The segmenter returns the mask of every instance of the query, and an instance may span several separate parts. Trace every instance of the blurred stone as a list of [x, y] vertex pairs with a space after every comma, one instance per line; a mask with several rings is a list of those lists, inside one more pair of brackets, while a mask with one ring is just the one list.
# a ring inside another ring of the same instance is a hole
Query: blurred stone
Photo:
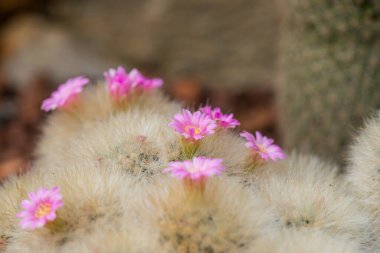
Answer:
[[238, 111], [242, 109], [243, 110], [250, 107], [259, 107], [271, 105], [275, 102], [275, 96], [274, 89], [270, 87], [265, 87], [262, 86], [258, 87], [253, 88], [255, 89], [250, 89], [239, 93], [233, 98], [238, 101], [236, 101], [236, 105], [239, 106], [235, 109]]
[[40, 122], [44, 115], [40, 108], [42, 101], [50, 95], [51, 91], [49, 88], [49, 82], [42, 77], [38, 77], [33, 80], [22, 90], [19, 98], [21, 102], [20, 105], [18, 117], [22, 122], [23, 125], [27, 125], [32, 126]]
[[92, 47], [91, 41], [87, 41], [58, 25], [37, 16], [16, 16], [4, 29], [0, 43], [3, 55], [2, 66], [4, 72], [10, 83], [13, 83], [20, 87], [26, 84], [37, 75], [45, 75], [49, 77], [57, 84], [72, 76], [79, 75], [86, 75], [96, 77], [101, 77], [103, 71], [114, 65], [116, 61], [96, 48]]
[[17, 92], [10, 88], [9, 85], [4, 84], [3, 88], [0, 91], [0, 160], [8, 159], [9, 157], [20, 156], [30, 157], [31, 152], [33, 148], [40, 129], [39, 124], [45, 116], [40, 109], [41, 101], [49, 95], [51, 88], [48, 87], [48, 82], [42, 78], [36, 77], [35, 80], [30, 81], [23, 89]]
[[181, 102], [185, 106], [193, 106], [202, 102], [203, 94], [203, 92], [200, 83], [194, 80], [178, 80], [169, 86], [169, 94], [175, 99]]
[[7, 124], [14, 118], [16, 117], [17, 110], [17, 106], [16, 101], [9, 99], [1, 99], [0, 102], [0, 129]]
[[17, 111], [17, 105], [16, 92], [8, 86], [6, 81], [3, 75], [0, 74], [0, 131], [2, 131], [5, 126], [14, 118], [16, 117]]
[[277, 118], [275, 109], [274, 105], [270, 107], [263, 107], [253, 108], [244, 112], [244, 115], [239, 114], [237, 115], [240, 119], [241, 127], [248, 130], [252, 132], [257, 131], [266, 132], [271, 129], [275, 124], [276, 126]]
[[3, 92], [6, 88], [6, 82], [4, 74], [0, 72], [0, 94], [4, 93]]
[[38, 2], [34, 0], [1, 0], [0, 3], [0, 13], [5, 13], [18, 10], [18, 9], [23, 8], [24, 8], [34, 3], [32, 2]]
[[[0, 181], [11, 175], [13, 175], [21, 172], [25, 170], [26, 166], [26, 161], [20, 157], [16, 157], [4, 161], [0, 163]], [[0, 247], [2, 246], [0, 243]]]
[[173, 79], [196, 76], [200, 78], [201, 83], [215, 88], [222, 86], [237, 90], [262, 84], [274, 84], [276, 75], [277, 47], [279, 39], [279, 33], [280, 11], [277, 7], [277, 0], [149, 0], [131, 0], [127, 1], [117, 0], [58, 0], [52, 8], [52, 14], [58, 16], [74, 30], [102, 47], [106, 48], [129, 62], [134, 66], [140, 67], [146, 64], [158, 67], [157, 71], [163, 75]]
[[25, 128], [23, 124], [19, 121], [14, 121], [9, 126], [7, 130], [8, 133], [6, 137], [6, 144], [10, 150], [14, 150], [16, 152], [20, 152], [20, 153], [31, 150], [30, 149], [31, 143], [30, 141], [31, 133], [28, 133]]
[[231, 92], [231, 90], [224, 88], [218, 88], [220, 89], [216, 89], [211, 92], [209, 100], [209, 104], [213, 106], [217, 106], [223, 109], [223, 110], [227, 110], [227, 112], [230, 112], [234, 110], [234, 100], [235, 94]]

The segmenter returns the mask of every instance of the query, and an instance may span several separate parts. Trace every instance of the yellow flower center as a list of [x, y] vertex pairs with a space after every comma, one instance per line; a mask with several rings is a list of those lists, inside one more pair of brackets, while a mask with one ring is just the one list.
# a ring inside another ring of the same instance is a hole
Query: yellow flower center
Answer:
[[189, 133], [191, 131], [195, 133], [197, 135], [201, 133], [201, 129], [199, 127], [191, 126], [186, 126], [185, 129], [186, 132]]
[[37, 218], [41, 218], [45, 216], [51, 212], [51, 205], [48, 203], [44, 203], [42, 204], [41, 204], [36, 208], [35, 213], [35, 217]]
[[259, 152], [264, 153], [268, 152], [267, 151], [266, 148], [261, 145], [257, 145], [257, 146], [259, 150]]

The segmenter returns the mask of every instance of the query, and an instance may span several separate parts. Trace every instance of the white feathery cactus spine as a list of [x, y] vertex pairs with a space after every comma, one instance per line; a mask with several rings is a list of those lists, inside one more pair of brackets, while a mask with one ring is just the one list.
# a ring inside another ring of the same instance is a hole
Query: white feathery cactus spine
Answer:
[[350, 239], [355, 239], [359, 244], [371, 241], [370, 235], [367, 230], [370, 225], [369, 215], [361, 209], [354, 197], [346, 193], [346, 186], [342, 179], [339, 177], [337, 168], [322, 162], [317, 157], [299, 156], [291, 155], [286, 161], [280, 162], [276, 165], [266, 169], [260, 176], [260, 180], [257, 185], [253, 190], [258, 192], [261, 197], [277, 210], [279, 216], [278, 220], [283, 228], [295, 228], [315, 230], [336, 236], [336, 235]]
[[[49, 119], [36, 152], [37, 159], [32, 170], [26, 174], [10, 179], [0, 187], [0, 252], [98, 253], [145, 252], [171, 253], [264, 252], [292, 253], [297, 252], [358, 252], [363, 249], [375, 253], [374, 233], [369, 226], [374, 216], [359, 207], [358, 202], [348, 190], [344, 180], [335, 167], [312, 157], [292, 155], [282, 163], [275, 160], [286, 158], [280, 148], [269, 139], [257, 132], [255, 136], [245, 132], [241, 134], [247, 142], [231, 129], [239, 124], [229, 115], [222, 114], [219, 109], [203, 108], [193, 113], [184, 109], [180, 114], [180, 106], [151, 88], [160, 84], [159, 79], [147, 79], [135, 70], [127, 74], [122, 67], [108, 72], [106, 85], [99, 83], [80, 94], [70, 97], [53, 95], [44, 109], [59, 108]], [[40, 187], [50, 188], [58, 186], [64, 204], [56, 210], [54, 220], [46, 220], [39, 229], [34, 226], [36, 221], [52, 210], [48, 201], [37, 203], [35, 209], [30, 209]], [[76, 87], [76, 83], [67, 82], [65, 88]], [[25, 219], [16, 218], [22, 210]], [[378, 184], [374, 182], [371, 189], [377, 189]], [[21, 229], [21, 222], [30, 229]], [[176, 178], [169, 178], [164, 172], [169, 173]], [[120, 75], [114, 81], [111, 75]], [[66, 104], [74, 99], [76, 103]], [[220, 174], [219, 178], [210, 178]]]
[[255, 246], [254, 252], [261, 253], [299, 253], [303, 252], [312, 253], [358, 253], [362, 252], [354, 242], [348, 241], [338, 236], [329, 236], [319, 231], [312, 231], [303, 229], [301, 230], [285, 230], [266, 238], [261, 239]]
[[162, 180], [151, 186], [147, 194], [149, 201], [145, 208], [145, 215], [150, 223], [148, 227], [152, 232], [160, 234], [159, 241], [166, 252], [213, 252], [217, 253], [224, 252], [250, 252], [257, 238], [269, 234], [277, 229], [277, 225], [275, 221], [275, 215], [272, 209], [264, 204], [259, 198], [252, 195], [235, 180], [226, 180], [222, 178], [209, 181], [202, 196], [195, 196], [188, 192], [178, 180]]
[[349, 164], [347, 174], [347, 179], [351, 186], [352, 191], [357, 195], [362, 204], [363, 204], [374, 212], [380, 208], [380, 197], [378, 193], [380, 189], [380, 121], [380, 112], [374, 117], [367, 121], [365, 125], [354, 140], [353, 144], [350, 147], [348, 159], [349, 159]]
[[380, 188], [380, 121], [380, 110], [374, 116], [366, 121], [364, 126], [355, 138], [349, 149], [348, 156], [348, 164], [346, 176], [350, 191], [356, 196], [362, 208], [368, 210], [371, 216], [372, 234], [374, 247], [380, 248], [380, 198], [379, 194]]

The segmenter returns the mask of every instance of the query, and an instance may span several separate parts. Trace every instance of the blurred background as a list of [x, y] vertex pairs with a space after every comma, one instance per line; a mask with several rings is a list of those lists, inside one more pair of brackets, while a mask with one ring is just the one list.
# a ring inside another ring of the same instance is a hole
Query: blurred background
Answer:
[[61, 83], [70, 77], [82, 74], [101, 81], [103, 72], [109, 68], [123, 65], [128, 69], [136, 67], [148, 76], [161, 76], [165, 81], [165, 90], [172, 98], [183, 101], [186, 106], [194, 108], [206, 103], [221, 107], [226, 112], [232, 112], [241, 123], [241, 127], [252, 132], [258, 130], [273, 138], [289, 151], [296, 149], [305, 153], [313, 153], [342, 164], [346, 148], [355, 129], [361, 125], [362, 118], [374, 112], [380, 105], [380, 1], [376, 0], [203, 0], [0, 0], [0, 178], [30, 166], [33, 158], [33, 149], [46, 116], [39, 108], [42, 100]]

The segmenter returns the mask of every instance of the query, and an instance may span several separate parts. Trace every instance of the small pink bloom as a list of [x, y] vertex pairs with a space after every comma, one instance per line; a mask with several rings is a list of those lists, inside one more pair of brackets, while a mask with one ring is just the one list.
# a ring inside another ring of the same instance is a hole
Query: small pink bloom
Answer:
[[156, 78], [150, 79], [141, 74], [137, 69], [132, 69], [128, 74], [124, 67], [120, 66], [116, 69], [111, 69], [104, 73], [104, 76], [106, 80], [108, 85], [108, 89], [111, 94], [115, 99], [119, 99], [122, 97], [128, 96], [134, 89], [138, 89], [148, 91], [160, 87], [163, 83], [162, 79]]
[[219, 127], [227, 129], [228, 128], [234, 128], [239, 125], [240, 125], [239, 121], [233, 118], [233, 114], [223, 114], [220, 108], [219, 107], [215, 107], [213, 110], [210, 106], [207, 106], [200, 108], [200, 111], [204, 113], [216, 121]]
[[108, 90], [113, 97], [118, 100], [119, 99], [123, 96], [127, 96], [131, 91], [132, 87], [129, 75], [122, 66], [120, 66], [116, 69], [110, 69], [106, 72], [104, 72], [104, 76], [107, 82], [108, 88]]
[[62, 196], [58, 187], [53, 187], [52, 189], [44, 188], [39, 188], [37, 192], [29, 192], [29, 199], [21, 201], [21, 205], [24, 210], [19, 213], [15, 216], [22, 219], [19, 224], [22, 229], [34, 229], [42, 227], [49, 221], [55, 220], [56, 216], [56, 210], [63, 206]]
[[209, 116], [209, 117], [213, 117], [213, 111], [211, 107], [212, 106], [205, 106], [200, 108], [199, 107], [199, 111], [200, 111], [205, 114]]
[[181, 179], [201, 180], [209, 177], [215, 175], [220, 175], [225, 168], [222, 164], [223, 159], [210, 159], [203, 157], [195, 157], [191, 160], [186, 160], [182, 162], [177, 161], [169, 163], [169, 167], [163, 170], [164, 173], [170, 172], [172, 176]]
[[140, 73], [137, 69], [132, 69], [129, 74], [130, 80], [132, 84], [132, 87], [137, 88], [144, 90], [151, 90], [159, 87], [163, 85], [163, 80], [159, 78], [153, 78], [151, 79], [147, 78]]
[[273, 143], [273, 139], [268, 138], [262, 135], [260, 132], [256, 131], [256, 136], [254, 136], [250, 133], [245, 131], [240, 134], [240, 136], [244, 137], [247, 141], [246, 146], [247, 147], [253, 150], [258, 156], [267, 161], [267, 160], [271, 159], [274, 161], [286, 158], [286, 157], [281, 148]]
[[89, 79], [85, 77], [81, 76], [77, 76], [79, 77], [72, 78], [68, 80], [64, 83], [59, 86], [57, 90], [52, 93], [50, 97], [44, 100], [41, 106], [41, 109], [47, 112], [47, 111], [51, 111], [56, 109], [57, 108], [65, 107], [71, 103], [83, 89], [83, 87], [89, 83]]
[[172, 127], [176, 131], [181, 134], [187, 139], [193, 140], [197, 140], [201, 139], [206, 136], [214, 133], [217, 125], [214, 120], [213, 120], [207, 115], [199, 111], [192, 113], [188, 110], [183, 109], [182, 114], [176, 114], [172, 119], [168, 126]]

